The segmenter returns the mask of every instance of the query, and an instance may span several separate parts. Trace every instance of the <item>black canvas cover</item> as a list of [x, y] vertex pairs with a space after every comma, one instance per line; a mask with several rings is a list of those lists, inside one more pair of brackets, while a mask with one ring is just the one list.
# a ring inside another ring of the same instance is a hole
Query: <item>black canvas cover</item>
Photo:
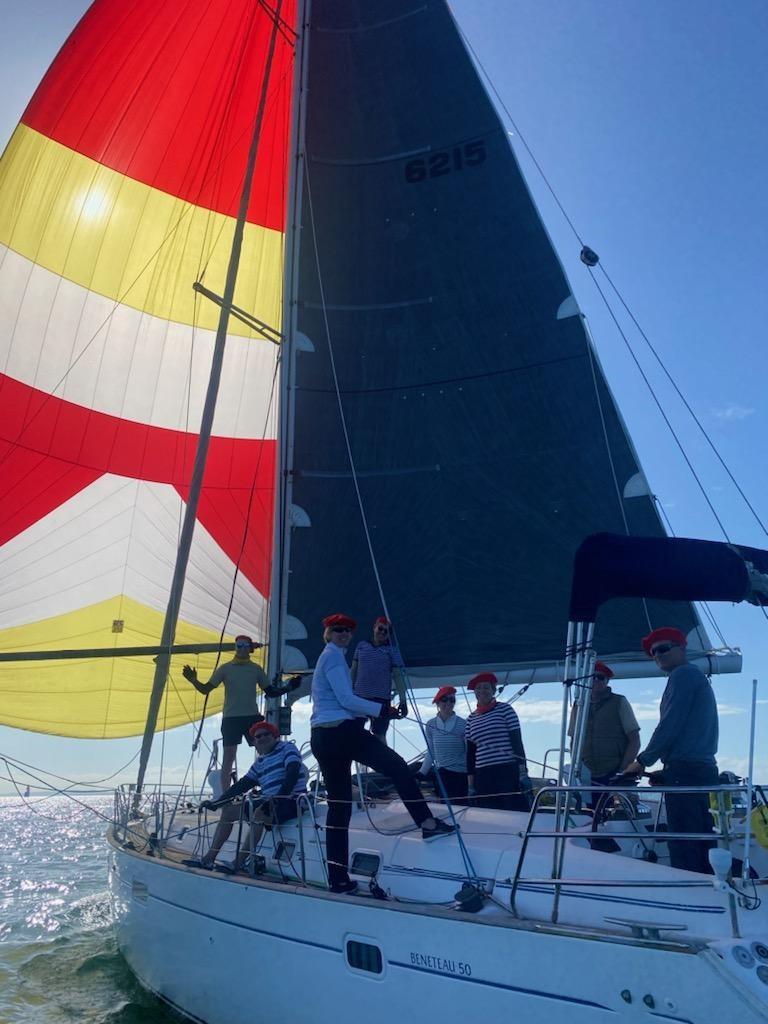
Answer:
[[[507, 137], [468, 57], [443, 0], [316, 0], [312, 3], [298, 323], [315, 351], [298, 355], [293, 501], [307, 513], [312, 525], [293, 530], [288, 612], [304, 623], [310, 638], [297, 644], [312, 664], [322, 646], [320, 618], [337, 610], [357, 617], [363, 634], [382, 609], [362, 527], [331, 370], [332, 350], [357, 476], [386, 600], [408, 665], [426, 673], [445, 667], [513, 666], [563, 657], [573, 558], [583, 538], [597, 531], [624, 532], [623, 513], [633, 534], [664, 536], [649, 496], [617, 496], [611, 459], [621, 493], [643, 478], [599, 367], [595, 389], [587, 339], [564, 273], [526, 188]], [[688, 631], [698, 623], [690, 605], [651, 604], [648, 617], [640, 601], [619, 601], [607, 607], [597, 623], [597, 646], [602, 655], [640, 651], [639, 637], [672, 618]]]
[[[602, 603], [618, 597], [650, 597], [681, 601], [721, 601], [736, 602], [751, 600], [759, 604], [766, 603], [764, 594], [755, 593], [747, 562], [760, 574], [768, 573], [768, 551], [697, 539], [632, 537], [601, 534], [586, 539], [576, 554], [570, 608], [571, 620], [579, 622], [594, 622]], [[672, 620], [666, 625], [677, 626], [677, 622]]]

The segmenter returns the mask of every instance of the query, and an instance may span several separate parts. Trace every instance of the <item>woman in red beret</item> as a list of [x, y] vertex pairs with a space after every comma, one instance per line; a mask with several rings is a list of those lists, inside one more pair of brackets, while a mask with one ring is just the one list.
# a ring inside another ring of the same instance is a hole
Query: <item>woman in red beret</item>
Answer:
[[437, 716], [426, 723], [425, 731], [427, 746], [427, 752], [419, 772], [423, 776], [427, 776], [433, 769], [442, 785], [437, 787], [437, 794], [441, 797], [445, 794], [452, 802], [465, 802], [468, 794], [467, 767], [466, 720], [455, 714], [456, 687], [443, 685], [432, 699], [437, 708]]
[[366, 717], [400, 717], [395, 709], [361, 698], [354, 693], [350, 672], [344, 655], [357, 623], [348, 616], [336, 614], [323, 619], [325, 647], [318, 660], [312, 678], [311, 748], [321, 770], [327, 791], [326, 847], [329, 887], [333, 893], [350, 894], [356, 890], [358, 884], [350, 880], [348, 872], [348, 832], [352, 803], [351, 765], [355, 761], [370, 767], [390, 778], [425, 841], [454, 834], [454, 827], [434, 818], [404, 759], [364, 729]]
[[468, 688], [474, 691], [477, 701], [476, 710], [471, 713], [467, 722], [468, 775], [470, 790], [474, 788], [476, 806], [496, 809], [528, 811], [531, 807], [530, 786], [527, 775], [526, 760], [518, 716], [510, 705], [495, 700], [497, 678], [492, 672], [477, 674], [468, 684]]

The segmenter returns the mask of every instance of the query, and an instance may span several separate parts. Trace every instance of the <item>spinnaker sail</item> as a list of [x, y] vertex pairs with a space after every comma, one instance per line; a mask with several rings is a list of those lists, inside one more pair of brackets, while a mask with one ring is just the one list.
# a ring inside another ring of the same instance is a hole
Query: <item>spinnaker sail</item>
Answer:
[[[0, 543], [0, 651], [133, 646], [157, 642], [168, 597], [181, 515], [191, 474], [219, 307], [193, 286], [221, 296], [273, 21], [270, 7], [247, 0], [214, 0], [210, 3], [97, 0], [73, 32], [33, 97], [0, 163], [0, 291], [2, 302], [0, 401]], [[268, 335], [232, 317], [223, 375], [176, 642], [206, 643], [244, 631], [263, 639], [270, 577], [276, 417], [274, 390], [281, 316], [287, 154], [293, 65], [293, 2], [287, 2], [267, 86], [267, 101], [234, 304], [269, 327]], [[152, 659], [118, 659], [0, 665], [0, 723], [83, 738], [122, 736], [142, 732], [153, 671]], [[188, 687], [177, 688], [175, 663], [159, 724], [167, 728], [199, 717], [199, 697]], [[199, 659], [201, 675], [213, 666], [214, 654]], [[220, 710], [221, 697], [213, 693], [207, 710]]]

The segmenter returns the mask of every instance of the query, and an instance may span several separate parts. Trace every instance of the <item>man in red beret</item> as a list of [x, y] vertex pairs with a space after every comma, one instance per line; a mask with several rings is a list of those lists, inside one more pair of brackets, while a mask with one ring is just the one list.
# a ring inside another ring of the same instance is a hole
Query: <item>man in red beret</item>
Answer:
[[235, 639], [235, 655], [233, 659], [218, 666], [207, 683], [199, 683], [196, 669], [188, 665], [183, 666], [182, 674], [201, 694], [206, 695], [223, 683], [225, 697], [221, 724], [222, 746], [221, 786], [224, 790], [230, 784], [237, 749], [243, 738], [250, 745], [249, 729], [255, 723], [264, 719], [259, 712], [257, 701], [257, 689], [264, 690], [267, 685], [266, 675], [261, 665], [250, 659], [255, 648], [251, 636], [239, 635]]
[[[209, 810], [223, 809], [211, 846], [201, 860], [188, 862], [193, 866], [211, 868], [240, 815], [241, 805], [232, 803], [235, 798], [257, 787], [259, 800], [252, 804], [250, 813], [251, 835], [250, 850], [255, 849], [265, 828], [278, 825], [297, 817], [297, 798], [306, 792], [308, 773], [294, 742], [281, 740], [277, 726], [262, 720], [251, 727], [250, 734], [256, 748], [256, 760], [249, 770], [217, 799], [203, 801], [200, 806]], [[238, 871], [248, 856], [248, 850], [239, 850], [230, 871]]]
[[[403, 672], [403, 661], [398, 648], [391, 639], [391, 623], [382, 615], [374, 621], [372, 642], [361, 640], [354, 651], [351, 672], [355, 694], [363, 698], [390, 707], [393, 692], [397, 692], [399, 699], [398, 710], [401, 718], [407, 716], [408, 710]], [[390, 718], [386, 715], [369, 719], [371, 733], [385, 744]]]
[[[589, 780], [603, 787], [615, 775], [624, 773], [629, 765], [636, 760], [640, 747], [640, 726], [626, 697], [613, 692], [609, 684], [615, 673], [605, 662], [596, 661], [594, 668], [588, 717], [582, 752], [582, 762], [589, 770]], [[573, 739], [576, 714], [572, 713], [567, 734]], [[599, 797], [600, 791], [592, 791], [590, 799], [591, 807]]]
[[[640, 773], [660, 759], [663, 765], [663, 786], [704, 786], [718, 783], [718, 771], [715, 756], [718, 744], [718, 717], [716, 703], [710, 682], [701, 670], [688, 662], [686, 653], [687, 639], [680, 629], [663, 627], [654, 630], [642, 640], [643, 648], [669, 678], [660, 704], [660, 720], [648, 744], [626, 771]], [[674, 833], [707, 833], [713, 831], [707, 793], [667, 793], [665, 797], [668, 830]], [[706, 840], [669, 840], [671, 866], [709, 874], [708, 851], [715, 843]]]

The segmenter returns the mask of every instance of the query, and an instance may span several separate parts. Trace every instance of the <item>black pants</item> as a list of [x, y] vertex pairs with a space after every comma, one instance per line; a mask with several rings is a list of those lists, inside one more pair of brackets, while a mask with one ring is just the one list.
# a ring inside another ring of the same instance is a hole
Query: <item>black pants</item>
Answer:
[[348, 880], [348, 861], [349, 857], [348, 828], [351, 815], [352, 781], [350, 773], [352, 762], [357, 761], [389, 777], [415, 823], [419, 825], [432, 816], [417, 784], [403, 758], [364, 729], [365, 719], [358, 717], [331, 728], [313, 728], [311, 732], [311, 748], [321, 770], [327, 791], [328, 807], [326, 826], [326, 845], [329, 879], [331, 885], [342, 883]]
[[466, 803], [468, 794], [468, 779], [466, 773], [440, 768], [434, 770], [436, 775], [442, 783], [442, 788], [436, 779], [436, 794], [440, 799], [444, 799], [444, 794], [454, 803]]
[[[383, 715], [368, 719], [371, 734], [378, 737], [385, 737], [389, 727], [390, 720], [388, 716]], [[389, 699], [371, 698], [366, 698], [383, 705], [391, 706], [391, 702]]]
[[483, 808], [528, 811], [531, 805], [528, 796], [520, 791], [519, 766], [515, 763], [500, 764], [476, 768], [474, 777], [475, 781], [475, 806]]
[[[707, 793], [665, 793], [667, 824], [670, 832], [681, 833], [707, 833], [713, 830], [713, 821], [709, 811], [709, 797]], [[712, 874], [708, 859], [708, 851], [716, 845], [715, 841], [699, 840], [672, 840], [668, 842], [671, 867]], [[664, 766], [664, 786], [700, 786], [718, 783], [718, 768], [714, 765], [692, 762], [671, 762]]]

